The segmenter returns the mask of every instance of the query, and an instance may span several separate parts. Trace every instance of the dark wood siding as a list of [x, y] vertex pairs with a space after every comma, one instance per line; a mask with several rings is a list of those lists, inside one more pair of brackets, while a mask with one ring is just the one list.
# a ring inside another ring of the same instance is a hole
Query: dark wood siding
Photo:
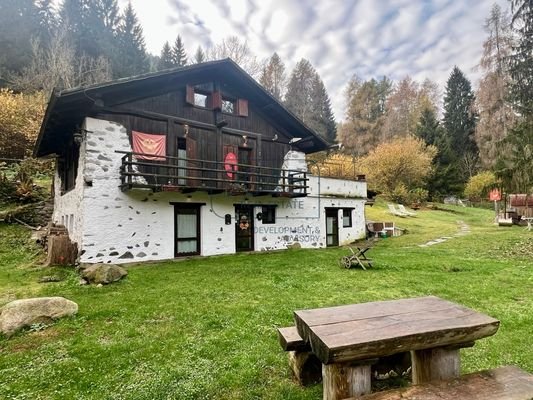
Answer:
[[[126, 127], [129, 133], [133, 130], [151, 133], [163, 133], [167, 135], [167, 155], [176, 157], [177, 137], [184, 137], [184, 123], [172, 118], [182, 118], [208, 125], [212, 128], [206, 129], [189, 125], [189, 138], [196, 140], [196, 151], [197, 159], [222, 163], [224, 158], [223, 149], [226, 145], [247, 147], [251, 149], [253, 163], [259, 166], [281, 168], [284, 156], [289, 149], [288, 143], [289, 137], [284, 129], [268, 118], [268, 109], [258, 109], [253, 102], [246, 99], [246, 93], [232, 92], [228, 86], [222, 82], [212, 84], [220, 89], [213, 93], [221, 93], [217, 100], [217, 108], [221, 98], [233, 100], [235, 105], [235, 112], [231, 114], [216, 109], [199, 107], [191, 104], [191, 89], [194, 84], [178, 86], [169, 93], [123, 103], [110, 107], [114, 110], [112, 114], [101, 113], [96, 116], [118, 122]], [[131, 113], [150, 113], [150, 115], [137, 116], [120, 114], [120, 110], [127, 110]], [[216, 123], [222, 121], [220, 127], [216, 128]], [[239, 116], [239, 108], [243, 114], [248, 116]], [[246, 112], [242, 111], [246, 103]], [[213, 104], [212, 99], [208, 103]]]

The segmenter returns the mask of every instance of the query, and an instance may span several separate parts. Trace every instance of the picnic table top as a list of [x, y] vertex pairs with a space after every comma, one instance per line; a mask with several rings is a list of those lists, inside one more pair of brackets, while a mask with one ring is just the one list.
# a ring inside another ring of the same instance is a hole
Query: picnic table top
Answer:
[[375, 358], [411, 350], [418, 350], [451, 345], [470, 343], [478, 339], [492, 335], [498, 330], [499, 321], [493, 318], [463, 306], [433, 296], [425, 297], [365, 303], [317, 309], [295, 311], [294, 316], [297, 329], [302, 338], [311, 345], [313, 353], [325, 364]]

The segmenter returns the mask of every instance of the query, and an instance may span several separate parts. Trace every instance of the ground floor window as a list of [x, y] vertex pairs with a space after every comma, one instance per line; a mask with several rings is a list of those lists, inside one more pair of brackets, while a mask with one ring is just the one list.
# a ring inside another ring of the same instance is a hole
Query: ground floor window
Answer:
[[276, 206], [274, 205], [265, 205], [267, 206], [262, 206], [261, 216], [261, 220], [263, 224], [275, 224]]
[[352, 209], [343, 209], [343, 228], [352, 227]]
[[179, 203], [174, 204], [175, 210], [175, 256], [177, 257], [200, 254], [200, 247], [201, 241], [200, 232], [200, 209], [201, 205], [197, 204], [190, 204]]

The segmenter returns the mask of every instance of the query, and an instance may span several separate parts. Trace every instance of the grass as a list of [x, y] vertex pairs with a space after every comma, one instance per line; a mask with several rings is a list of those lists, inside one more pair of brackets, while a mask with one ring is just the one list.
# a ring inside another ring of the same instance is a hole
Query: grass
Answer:
[[[128, 277], [120, 283], [105, 287], [79, 286], [76, 272], [67, 268], [42, 269], [34, 265], [42, 258], [27, 239], [27, 232], [20, 227], [0, 225], [0, 306], [17, 297], [60, 295], [77, 302], [81, 309], [75, 318], [63, 320], [44, 330], [21, 333], [10, 339], [0, 339], [0, 399], [321, 399], [321, 385], [302, 389], [291, 381], [286, 358], [278, 343], [275, 328], [292, 324], [292, 311], [299, 309], [425, 295], [436, 295], [471, 307], [501, 320], [501, 327], [495, 336], [479, 341], [473, 348], [463, 350], [463, 371], [468, 372], [512, 363], [533, 373], [533, 347], [531, 337], [533, 322], [533, 255], [527, 251], [533, 247], [533, 234], [520, 227], [500, 228], [493, 225], [491, 211], [447, 206], [444, 210], [420, 211], [416, 218], [396, 218], [386, 213], [384, 203], [367, 209], [367, 218], [377, 220], [393, 220], [410, 232], [402, 237], [382, 239], [370, 252], [376, 267], [367, 271], [340, 268], [336, 261], [348, 251], [342, 248], [233, 255], [131, 266]], [[440, 236], [451, 236], [459, 230], [458, 220], [470, 226], [470, 234], [433, 246], [424, 248], [417, 246]], [[37, 284], [42, 275], [60, 275], [65, 280], [55, 283]]]

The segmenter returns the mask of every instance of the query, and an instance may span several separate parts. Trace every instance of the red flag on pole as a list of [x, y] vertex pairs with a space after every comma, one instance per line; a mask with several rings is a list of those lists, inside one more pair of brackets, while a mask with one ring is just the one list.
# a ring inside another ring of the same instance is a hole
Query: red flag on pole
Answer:
[[500, 191], [496, 188], [494, 189], [492, 189], [489, 193], [489, 200], [492, 201], [500, 201], [501, 199], [501, 195]]
[[149, 134], [135, 131], [132, 131], [132, 145], [134, 153], [140, 153], [144, 154], [134, 156], [139, 159], [156, 160], [165, 160], [166, 152], [166, 135]]

